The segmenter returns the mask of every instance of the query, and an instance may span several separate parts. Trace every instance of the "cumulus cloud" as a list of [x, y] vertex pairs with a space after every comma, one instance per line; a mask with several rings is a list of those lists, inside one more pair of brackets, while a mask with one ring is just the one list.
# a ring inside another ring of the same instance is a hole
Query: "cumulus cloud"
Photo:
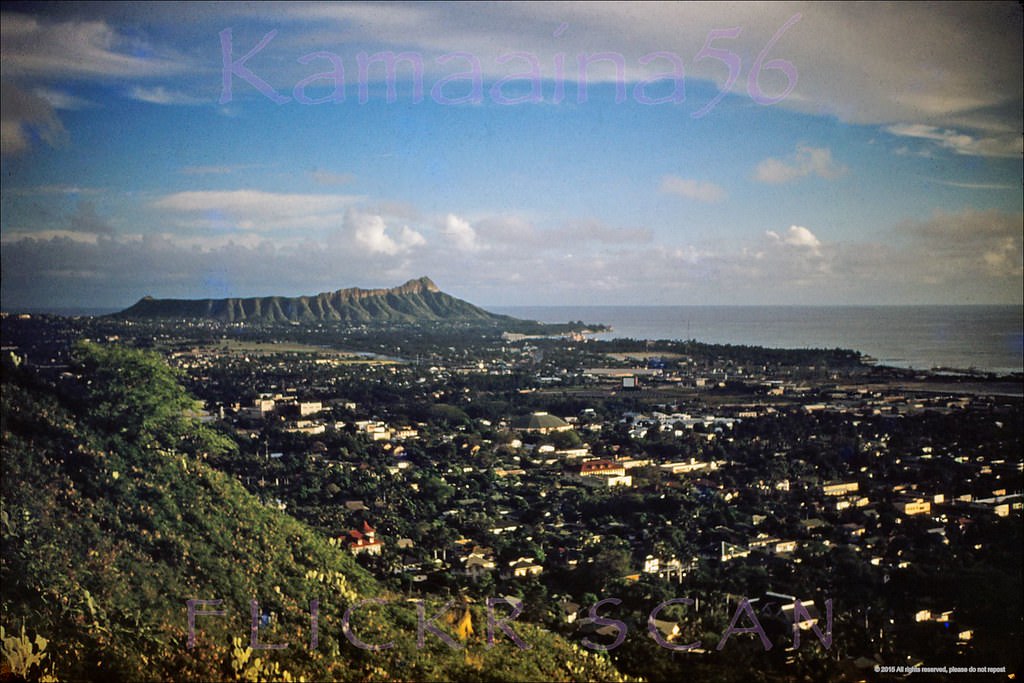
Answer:
[[821, 242], [810, 230], [803, 226], [791, 225], [784, 235], [780, 235], [774, 231], [766, 231], [766, 234], [775, 241], [791, 246], [808, 249], [816, 251], [821, 247]]
[[911, 238], [911, 247], [919, 253], [923, 264], [939, 274], [945, 272], [951, 275], [960, 273], [983, 274], [998, 277], [1019, 277], [1024, 274], [1024, 251], [1021, 228], [1024, 216], [993, 210], [971, 210], [956, 212], [937, 212], [925, 220], [904, 222], [897, 229]]
[[839, 177], [847, 171], [846, 167], [833, 161], [831, 151], [826, 148], [818, 148], [799, 144], [794, 154], [785, 159], [769, 158], [760, 162], [755, 170], [755, 179], [761, 182], [771, 184], [781, 184], [790, 182], [797, 179], [809, 176], [816, 176], [831, 180]]
[[405, 246], [421, 243], [411, 229], [386, 229], [382, 240], [372, 227], [363, 234], [388, 251], [388, 240], [399, 246], [397, 255], [371, 250], [353, 239], [278, 241], [254, 234], [183, 237], [164, 233], [110, 237], [58, 231], [15, 235], [5, 232], [0, 257], [4, 276], [1, 282], [5, 310], [33, 306], [127, 306], [147, 294], [162, 297], [300, 295], [352, 286], [374, 287], [395, 285], [426, 272], [442, 281], [455, 270], [423, 270], [423, 261], [407, 261], [412, 252], [401, 252]]
[[806, 290], [812, 286], [833, 290], [839, 252], [835, 245], [826, 245], [807, 227], [792, 225], [782, 234], [772, 230], [765, 231], [765, 240], [744, 246], [736, 256], [728, 259], [725, 267], [736, 280], [748, 283], [759, 282], [768, 287], [783, 287], [790, 286]]
[[478, 248], [476, 231], [469, 222], [453, 214], [448, 214], [445, 218], [442, 233], [459, 249], [463, 251], [476, 251]]
[[1021, 301], [1021, 278], [1024, 274], [1021, 228], [1023, 215], [993, 210], [967, 210], [955, 212], [938, 212], [930, 217], [895, 224], [876, 241], [824, 242], [798, 225], [783, 233], [767, 232], [765, 247], [741, 252], [723, 267], [738, 291], [759, 281], [767, 288], [783, 292], [788, 285], [787, 300], [814, 303], [825, 292], [848, 303], [901, 302], [930, 303], [1008, 303]]
[[425, 245], [427, 240], [418, 232], [404, 225], [398, 230], [390, 229], [381, 215], [364, 213], [351, 209], [345, 216], [345, 228], [351, 232], [357, 244], [373, 254], [381, 254], [392, 256]]
[[[427, 273], [447, 290], [479, 303], [530, 301], [541, 303], [803, 303], [808, 304], [920, 302], [924, 303], [1017, 302], [1021, 300], [1022, 255], [1021, 214], [973, 210], [940, 214], [895, 225], [875, 242], [832, 243], [797, 224], [730, 243], [643, 243], [623, 241], [588, 250], [585, 244], [547, 249], [529, 242], [498, 242], [499, 248], [477, 250], [471, 259], [394, 215], [350, 208], [334, 233], [295, 239], [273, 233], [111, 235], [63, 230], [4, 232], [2, 258], [4, 301], [7, 308], [20, 305], [127, 305], [147, 293], [159, 296], [235, 296], [307, 294], [347, 286], [387, 286]], [[451, 214], [472, 227], [480, 240], [494, 240], [499, 225], [512, 234], [536, 226], [525, 218], [467, 219]], [[554, 230], [535, 229], [540, 241]]]
[[983, 261], [993, 274], [1022, 275], [1021, 245], [1019, 240], [1013, 237], [1006, 237], [982, 253]]
[[726, 190], [717, 184], [690, 179], [686, 179], [671, 175], [667, 175], [662, 178], [660, 189], [662, 193], [672, 194], [699, 201], [709, 203], [721, 202], [727, 195]]

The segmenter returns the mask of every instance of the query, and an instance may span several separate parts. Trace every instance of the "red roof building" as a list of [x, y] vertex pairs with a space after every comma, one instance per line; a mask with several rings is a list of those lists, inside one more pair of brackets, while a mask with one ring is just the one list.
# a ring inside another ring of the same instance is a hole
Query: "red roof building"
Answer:
[[619, 463], [604, 459], [600, 459], [583, 462], [580, 467], [580, 476], [621, 476], [625, 475], [625, 467]]
[[349, 550], [355, 555], [366, 553], [379, 555], [383, 547], [383, 542], [376, 538], [376, 534], [375, 530], [368, 522], [364, 521], [362, 525], [361, 530], [357, 529], [353, 529], [348, 532], [347, 539], [347, 545]]

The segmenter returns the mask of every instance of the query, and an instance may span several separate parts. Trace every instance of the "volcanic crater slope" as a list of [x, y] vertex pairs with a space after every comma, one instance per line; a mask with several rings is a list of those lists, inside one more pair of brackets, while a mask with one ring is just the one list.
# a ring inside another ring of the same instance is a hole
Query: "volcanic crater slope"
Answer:
[[464, 321], [490, 323], [512, 321], [510, 317], [494, 314], [442, 291], [427, 277], [420, 277], [397, 287], [385, 289], [348, 288], [309, 296], [289, 297], [276, 296], [244, 298], [206, 299], [158, 299], [146, 296], [132, 306], [114, 315], [119, 318], [140, 319], [210, 319], [227, 322], [272, 323], [300, 323], [329, 321], [359, 323], [395, 323], [454, 322]]

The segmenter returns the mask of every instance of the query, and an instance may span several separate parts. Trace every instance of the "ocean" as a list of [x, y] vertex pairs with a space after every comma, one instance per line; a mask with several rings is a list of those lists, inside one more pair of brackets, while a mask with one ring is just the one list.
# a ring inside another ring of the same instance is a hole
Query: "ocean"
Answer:
[[831, 307], [803, 306], [512, 306], [491, 308], [495, 312], [543, 322], [564, 322], [573, 320], [610, 325], [614, 331], [593, 336], [597, 339], [617, 338], [695, 340], [710, 343], [764, 346], [774, 348], [848, 348], [875, 358], [880, 365], [927, 370], [937, 368], [970, 369], [1000, 373], [1024, 371], [1024, 308], [1017, 306], [853, 306]]

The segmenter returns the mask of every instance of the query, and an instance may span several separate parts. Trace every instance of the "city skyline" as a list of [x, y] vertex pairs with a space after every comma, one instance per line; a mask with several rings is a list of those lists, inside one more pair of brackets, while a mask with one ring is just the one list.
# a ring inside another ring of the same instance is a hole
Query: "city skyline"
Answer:
[[427, 274], [446, 292], [484, 306], [555, 304], [1018, 304], [1022, 302], [1021, 9], [1015, 3], [882, 5], [574, 4], [440, 5], [428, 4], [136, 4], [6, 5], [3, 12], [2, 307], [126, 307], [143, 296], [184, 298], [306, 295], [348, 287], [387, 287]]

